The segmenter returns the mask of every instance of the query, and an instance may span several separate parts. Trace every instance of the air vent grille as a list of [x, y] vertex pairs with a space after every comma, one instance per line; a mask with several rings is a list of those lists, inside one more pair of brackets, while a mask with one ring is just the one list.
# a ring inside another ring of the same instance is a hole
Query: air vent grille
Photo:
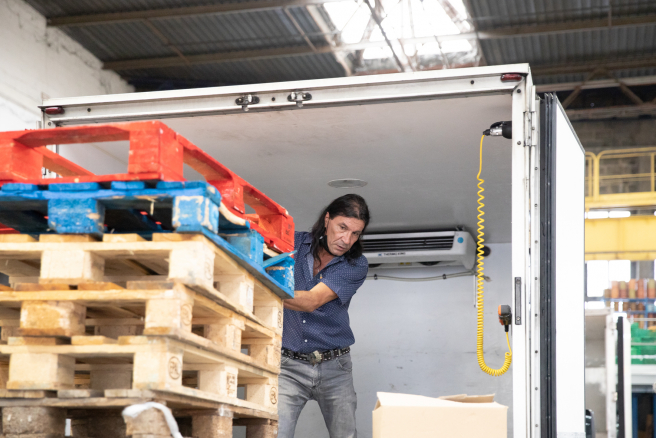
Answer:
[[444, 250], [450, 250], [453, 246], [454, 235], [447, 236], [416, 237], [412, 238], [393, 238], [362, 240], [364, 253], [373, 252], [388, 252], [411, 251]]

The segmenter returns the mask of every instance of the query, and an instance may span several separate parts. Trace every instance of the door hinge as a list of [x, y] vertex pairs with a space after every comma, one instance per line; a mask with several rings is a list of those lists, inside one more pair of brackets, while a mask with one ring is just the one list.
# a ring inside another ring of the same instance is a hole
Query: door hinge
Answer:
[[524, 134], [525, 132], [524, 146], [528, 146], [531, 147], [536, 145], [537, 134], [537, 130], [535, 124], [535, 111], [525, 111], [524, 114]]

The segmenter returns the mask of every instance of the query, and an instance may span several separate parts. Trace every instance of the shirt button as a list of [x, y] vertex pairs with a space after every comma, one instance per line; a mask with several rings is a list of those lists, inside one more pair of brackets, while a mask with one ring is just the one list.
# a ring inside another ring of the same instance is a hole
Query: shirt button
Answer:
[[305, 319], [304, 321], [303, 319], [303, 323], [306, 323]]
[[304, 340], [304, 342], [307, 342], [307, 340]]

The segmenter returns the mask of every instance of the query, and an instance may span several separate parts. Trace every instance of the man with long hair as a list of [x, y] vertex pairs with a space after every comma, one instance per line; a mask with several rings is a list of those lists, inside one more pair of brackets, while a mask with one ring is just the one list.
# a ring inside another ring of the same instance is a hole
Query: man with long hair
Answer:
[[355, 420], [357, 400], [353, 384], [350, 347], [355, 341], [349, 322], [348, 310], [351, 299], [367, 277], [368, 263], [362, 252], [360, 237], [368, 225], [370, 217], [367, 204], [360, 195], [348, 194], [334, 200], [321, 213], [311, 232], [295, 232], [295, 298], [284, 301], [284, 319], [281, 370], [279, 381], [279, 427], [278, 438], [292, 438], [301, 412], [308, 400], [317, 400], [331, 438], [355, 438], [357, 434]]

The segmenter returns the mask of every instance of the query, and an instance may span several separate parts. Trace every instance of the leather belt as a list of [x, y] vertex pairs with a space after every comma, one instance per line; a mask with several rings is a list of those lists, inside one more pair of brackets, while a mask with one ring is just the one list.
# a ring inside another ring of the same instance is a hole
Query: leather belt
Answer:
[[281, 349], [282, 356], [288, 357], [293, 359], [300, 360], [308, 362], [313, 365], [326, 361], [331, 360], [335, 358], [346, 354], [350, 352], [350, 347], [347, 347], [343, 349], [336, 349], [320, 352], [317, 350], [311, 353], [300, 353], [284, 348]]

